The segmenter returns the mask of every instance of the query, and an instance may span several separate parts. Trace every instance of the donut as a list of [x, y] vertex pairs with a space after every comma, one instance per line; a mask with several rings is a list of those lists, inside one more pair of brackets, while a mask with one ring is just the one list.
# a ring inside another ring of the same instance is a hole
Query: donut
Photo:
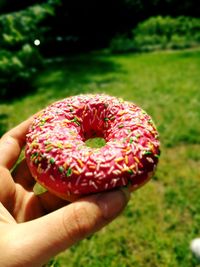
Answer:
[[[116, 188], [127, 186], [133, 191], [141, 186], [151, 178], [157, 165], [160, 152], [160, 145], [158, 133], [154, 124], [150, 116], [143, 110], [135, 104], [115, 97], [103, 94], [92, 95], [91, 94], [72, 96], [56, 102], [39, 112], [35, 117], [26, 137], [26, 144], [25, 153], [28, 166], [32, 175], [36, 180], [40, 184], [50, 192], [66, 200], [72, 201], [83, 196]], [[96, 137], [102, 137], [105, 141], [105, 145], [99, 148], [93, 148], [86, 145], [86, 140]]]

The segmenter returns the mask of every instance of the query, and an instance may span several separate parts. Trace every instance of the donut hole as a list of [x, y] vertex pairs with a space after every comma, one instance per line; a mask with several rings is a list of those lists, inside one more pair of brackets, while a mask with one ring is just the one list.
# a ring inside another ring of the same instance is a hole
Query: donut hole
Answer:
[[104, 138], [100, 137], [96, 137], [94, 138], [90, 138], [85, 141], [86, 146], [93, 148], [100, 148], [104, 146], [105, 146], [106, 142]]
[[107, 137], [106, 131], [109, 127], [109, 124], [107, 116], [108, 116], [108, 106], [103, 103], [94, 103], [96, 102], [88, 104], [85, 105], [76, 112], [77, 117], [81, 118], [81, 129], [80, 134], [84, 142], [91, 139], [91, 141], [88, 141], [88, 146], [94, 146], [101, 147], [105, 145], [106, 135]]

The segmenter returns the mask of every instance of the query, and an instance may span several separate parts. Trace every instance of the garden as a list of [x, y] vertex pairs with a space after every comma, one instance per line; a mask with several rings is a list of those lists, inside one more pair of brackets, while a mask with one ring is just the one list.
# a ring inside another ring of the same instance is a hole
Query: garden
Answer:
[[[200, 20], [194, 10], [195, 2], [191, 1], [184, 10], [182, 4], [177, 6], [177, 14], [172, 13], [174, 1], [166, 1], [167, 15], [162, 11], [157, 0], [157, 14], [154, 9], [156, 1], [149, 7], [137, 9], [136, 2], [141, 2], [141, 7], [144, 1], [116, 1], [121, 9], [129, 15], [123, 26], [115, 25], [121, 13], [116, 11], [109, 29], [96, 40], [94, 29], [78, 30], [81, 24], [74, 25], [70, 24], [72, 16], [81, 16], [72, 6], [68, 6], [62, 1], [48, 1], [35, 5], [15, 7], [18, 10], [10, 10], [6, 4], [2, 5], [3, 12], [0, 16], [0, 30], [4, 32], [0, 37], [0, 137], [5, 132], [54, 101], [73, 95], [89, 93], [105, 93], [136, 103], [151, 115], [160, 135], [161, 153], [157, 170], [153, 178], [143, 187], [133, 193], [131, 199], [123, 213], [111, 224], [52, 259], [47, 266], [106, 267], [196, 267], [200, 264], [190, 250], [190, 241], [200, 235], [200, 108]], [[69, 11], [68, 22], [65, 31], [59, 27], [61, 22], [56, 20], [57, 11], [61, 17], [64, 7]], [[99, 33], [109, 23], [106, 12], [104, 22], [94, 25]], [[138, 21], [131, 24], [129, 20], [134, 10], [139, 10], [137, 14]], [[105, 3], [99, 4], [101, 12]], [[113, 6], [108, 4], [109, 13]], [[41, 46], [37, 41], [34, 45], [34, 40], [40, 40]]]

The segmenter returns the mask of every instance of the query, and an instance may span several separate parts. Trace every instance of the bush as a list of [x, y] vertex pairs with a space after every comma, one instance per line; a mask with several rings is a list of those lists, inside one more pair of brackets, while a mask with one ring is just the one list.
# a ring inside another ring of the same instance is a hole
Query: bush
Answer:
[[200, 44], [200, 38], [199, 40], [200, 32], [200, 19], [188, 17], [180, 16], [182, 17], [173, 18], [168, 16], [166, 17], [156, 16], [158, 17], [153, 17], [143, 22], [138, 24], [138, 25], [133, 31], [133, 39], [136, 50], [141, 51], [146, 51], [160, 49], [180, 49], [194, 46]]
[[135, 51], [135, 49], [134, 45], [133, 40], [124, 35], [121, 36], [119, 35], [115, 37], [111, 40], [110, 47], [110, 49], [112, 53], [122, 53], [131, 52]]
[[[30, 87], [30, 81], [37, 69], [42, 66], [42, 58], [38, 49], [34, 45], [34, 40], [38, 39], [42, 40], [44, 33], [47, 29], [45, 26], [41, 27], [41, 22], [45, 20], [49, 16], [54, 14], [54, 9], [51, 5], [51, 1], [49, 0], [49, 4], [35, 5], [24, 10], [0, 16], [0, 28], [1, 32], [0, 39], [0, 95], [1, 99], [14, 94], [19, 95], [25, 91], [28, 91]], [[54, 0], [52, 6], [56, 1]]]
[[27, 91], [30, 86], [29, 82], [36, 70], [42, 66], [42, 59], [39, 53], [36, 49], [32, 47], [28, 44], [25, 44], [19, 52], [15, 53], [5, 50], [0, 50], [0, 94], [1, 98], [8, 97], [12, 94], [12, 96], [18, 96]]
[[128, 38], [125, 36], [118, 36], [114, 38], [111, 42], [110, 47], [111, 52], [116, 53], [136, 51], [149, 51], [165, 49], [181, 49], [196, 46], [200, 44], [200, 18], [185, 17], [183, 16], [175, 18], [169, 17], [170, 16], [164, 17], [158, 16], [156, 17], [152, 17], [138, 24], [136, 28], [132, 32], [132, 37]]

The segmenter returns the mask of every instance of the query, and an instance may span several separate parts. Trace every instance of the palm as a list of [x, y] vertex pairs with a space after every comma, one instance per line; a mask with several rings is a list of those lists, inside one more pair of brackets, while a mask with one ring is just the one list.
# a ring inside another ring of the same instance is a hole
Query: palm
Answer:
[[[13, 181], [15, 188], [15, 193], [16, 191], [15, 198], [13, 200], [18, 207], [16, 210], [13, 206], [11, 213], [15, 219], [19, 222], [25, 221], [37, 218], [50, 212], [66, 204], [66, 202], [47, 192], [40, 195], [34, 195], [33, 190], [35, 183], [34, 179], [32, 178], [24, 159], [17, 167], [14, 171], [12, 177], [13, 175]], [[16, 214], [15, 210], [19, 211]]]
[[33, 192], [33, 188], [35, 184], [35, 182], [31, 175], [29, 171], [25, 160], [22, 160], [17, 166], [11, 174], [8, 169], [12, 168], [19, 155], [24, 144], [25, 134], [29, 125], [31, 120], [29, 120], [24, 123], [10, 131], [9, 133], [1, 139], [0, 155], [5, 155], [4, 157], [0, 157], [0, 201], [9, 212], [14, 218], [18, 222], [22, 222], [37, 218], [50, 212], [68, 203], [54, 196], [47, 192], [41, 195], [36, 196]]

